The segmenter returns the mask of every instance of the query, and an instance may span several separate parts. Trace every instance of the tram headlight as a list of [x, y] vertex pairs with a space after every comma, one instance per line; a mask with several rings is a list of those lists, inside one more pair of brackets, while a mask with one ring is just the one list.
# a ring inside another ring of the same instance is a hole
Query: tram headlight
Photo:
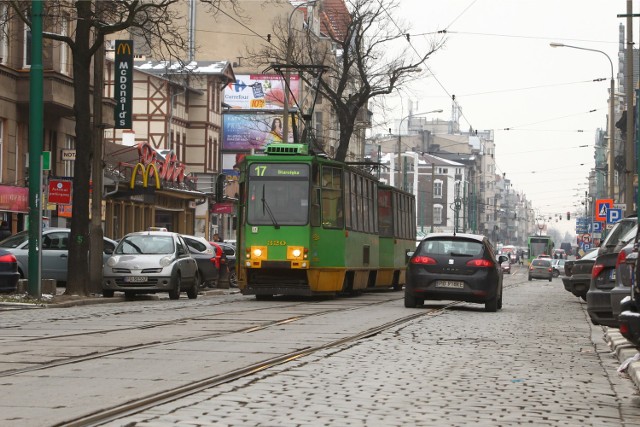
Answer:
[[261, 257], [262, 253], [262, 250], [260, 248], [257, 248], [253, 249], [253, 256], [257, 257]]
[[299, 249], [294, 249], [292, 252], [293, 256], [295, 257], [299, 257], [301, 255], [302, 251]]

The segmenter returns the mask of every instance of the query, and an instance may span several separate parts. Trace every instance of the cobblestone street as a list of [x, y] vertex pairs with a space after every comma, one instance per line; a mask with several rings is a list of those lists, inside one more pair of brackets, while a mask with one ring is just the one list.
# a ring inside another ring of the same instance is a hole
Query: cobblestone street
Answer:
[[[360, 426], [509, 426], [526, 424], [540, 426], [640, 426], [640, 400], [636, 388], [629, 378], [617, 372], [619, 361], [606, 345], [602, 328], [591, 325], [582, 302], [565, 291], [560, 280], [526, 282], [518, 275], [506, 277], [506, 283], [516, 284], [505, 289], [503, 310], [496, 313], [485, 313], [482, 306], [464, 303], [437, 316], [427, 316], [352, 345], [327, 350], [241, 380], [235, 381], [110, 424], [116, 426], [212, 425], [249, 426], [355, 425]], [[426, 308], [437, 306], [440, 302], [426, 302]]]

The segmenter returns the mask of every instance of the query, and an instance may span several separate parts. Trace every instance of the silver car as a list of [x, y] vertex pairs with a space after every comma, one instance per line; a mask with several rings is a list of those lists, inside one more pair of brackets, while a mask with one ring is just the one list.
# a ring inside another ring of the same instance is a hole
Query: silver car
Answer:
[[[42, 233], [41, 244], [42, 248], [41, 255], [41, 279], [54, 279], [59, 283], [66, 283], [67, 279], [68, 249], [68, 243], [71, 231], [69, 228], [60, 228], [53, 227], [44, 229]], [[14, 254], [18, 262], [18, 268], [21, 278], [28, 279], [29, 239], [29, 233], [25, 230], [7, 238], [0, 242], [0, 248], [7, 250]], [[105, 237], [103, 240], [103, 262], [105, 262], [113, 252], [117, 244], [114, 240], [109, 239]]]
[[168, 292], [170, 299], [179, 299], [181, 291], [185, 291], [190, 300], [197, 298], [200, 281], [196, 260], [190, 255], [188, 247], [184, 240], [178, 233], [156, 231], [132, 232], [121, 239], [113, 254], [107, 261], [103, 270], [103, 296], [112, 297], [115, 291], [122, 291], [128, 297], [138, 294], [147, 293]]

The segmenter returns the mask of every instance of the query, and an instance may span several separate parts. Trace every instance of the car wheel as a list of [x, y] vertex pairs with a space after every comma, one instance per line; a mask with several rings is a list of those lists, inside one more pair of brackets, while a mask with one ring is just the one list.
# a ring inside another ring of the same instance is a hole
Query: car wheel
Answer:
[[528, 280], [531, 281], [532, 281], [532, 277], [530, 276], [528, 276]]
[[198, 295], [198, 291], [200, 287], [200, 280], [199, 275], [196, 271], [196, 273], [194, 277], [192, 288], [191, 286], [187, 291], [187, 295], [189, 299], [196, 299]]
[[485, 311], [490, 312], [496, 312], [498, 308], [498, 296], [496, 295], [495, 297], [490, 300], [485, 302]]
[[560, 274], [559, 271], [554, 270], [553, 273], [553, 277], [555, 278], [559, 277]]
[[102, 296], [107, 298], [111, 298], [114, 297], [114, 291], [112, 290], [102, 290]]
[[229, 275], [229, 283], [231, 287], [237, 287], [238, 283], [237, 277], [237, 273], [234, 271], [236, 270], [232, 270]]
[[174, 282], [175, 286], [173, 290], [169, 290], [169, 298], [173, 300], [175, 300], [179, 299], [181, 290], [181, 277], [180, 273], [177, 273]]
[[550, 277], [549, 280], [549, 282], [552, 282], [552, 277]]
[[405, 308], [416, 308], [417, 304], [417, 300], [414, 294], [410, 293], [405, 290], [404, 299], [404, 304]]
[[503, 290], [501, 287], [500, 292], [500, 293], [498, 297], [497, 304], [497, 308], [498, 310], [502, 309], [503, 302], [502, 299]]

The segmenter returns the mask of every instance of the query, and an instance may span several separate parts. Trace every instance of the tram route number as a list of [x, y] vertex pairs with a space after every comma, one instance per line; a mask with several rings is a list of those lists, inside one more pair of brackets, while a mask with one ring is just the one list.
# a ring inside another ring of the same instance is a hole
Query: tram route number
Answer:
[[287, 245], [286, 241], [280, 240], [268, 240], [267, 242], [267, 246], [285, 246]]

